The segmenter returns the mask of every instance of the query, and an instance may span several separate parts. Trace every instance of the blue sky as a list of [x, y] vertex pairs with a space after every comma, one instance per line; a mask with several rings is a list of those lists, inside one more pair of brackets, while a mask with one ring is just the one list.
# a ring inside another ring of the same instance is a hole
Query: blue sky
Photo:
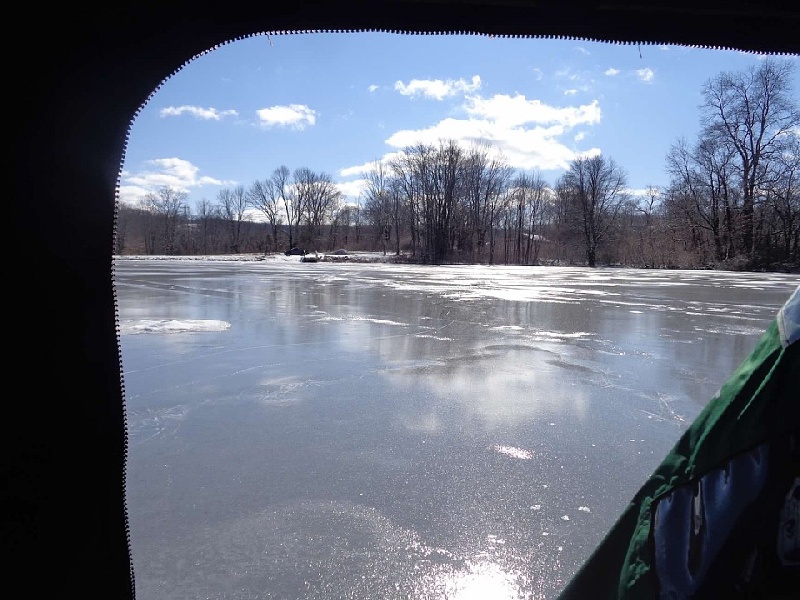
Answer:
[[[764, 57], [735, 51], [707, 50], [670, 46], [611, 44], [584, 41], [507, 39], [482, 36], [436, 36], [377, 33], [303, 33], [252, 37], [215, 48], [185, 65], [152, 95], [132, 124], [120, 181], [120, 199], [130, 204], [164, 184], [186, 191], [192, 209], [201, 198], [214, 202], [220, 189], [268, 178], [278, 166], [303, 167], [329, 174], [349, 201], [357, 200], [364, 169], [416, 142], [436, 142], [441, 139], [488, 140], [514, 168], [530, 173], [537, 172], [552, 185], [575, 156], [600, 152], [625, 168], [631, 190], [666, 184], [665, 154], [679, 137], [694, 139], [698, 132], [702, 84], [720, 72], [748, 68]], [[800, 60], [789, 58], [796, 66], [793, 88], [800, 99]]]

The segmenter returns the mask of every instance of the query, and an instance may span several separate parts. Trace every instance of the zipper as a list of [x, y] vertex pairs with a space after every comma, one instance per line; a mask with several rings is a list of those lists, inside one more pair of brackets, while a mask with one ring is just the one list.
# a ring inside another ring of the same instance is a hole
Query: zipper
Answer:
[[[122, 349], [120, 335], [120, 323], [116, 288], [115, 283], [115, 261], [112, 256], [112, 290], [114, 307], [118, 362], [120, 369], [120, 385], [122, 404], [124, 429], [123, 434], [123, 475], [122, 482], [124, 523], [129, 565], [131, 598], [136, 598], [134, 565], [132, 553], [130, 523], [127, 496], [127, 480], [129, 448], [128, 419], [124, 377]], [[118, 198], [115, 202], [113, 233], [113, 247], [116, 252], [117, 227], [119, 204]]]

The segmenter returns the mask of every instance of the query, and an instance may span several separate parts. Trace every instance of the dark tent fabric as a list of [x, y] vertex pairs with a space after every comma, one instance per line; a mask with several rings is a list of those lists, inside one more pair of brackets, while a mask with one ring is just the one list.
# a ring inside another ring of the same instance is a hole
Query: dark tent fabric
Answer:
[[5, 509], [2, 534], [7, 587], [32, 598], [68, 594], [83, 598], [134, 598], [135, 593], [124, 501], [126, 436], [112, 265], [116, 189], [130, 122], [161, 82], [198, 54], [246, 35], [270, 31], [352, 30], [571, 37], [629, 44], [679, 44], [787, 54], [799, 54], [800, 7], [772, 1], [760, 2], [695, 0], [605, 3], [581, 0], [546, 3], [535, 0], [415, 0], [296, 2], [274, 4], [228, 3], [220, 7], [186, 2], [88, 5], [15, 5], [9, 15], [8, 72], [5, 83], [14, 164], [10, 247], [22, 253], [6, 266], [12, 326], [8, 387], [0, 472]]

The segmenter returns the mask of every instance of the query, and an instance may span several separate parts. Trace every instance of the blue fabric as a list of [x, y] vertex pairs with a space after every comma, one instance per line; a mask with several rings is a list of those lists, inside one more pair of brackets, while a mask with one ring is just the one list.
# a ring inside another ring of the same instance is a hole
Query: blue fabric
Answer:
[[695, 595], [705, 580], [711, 567], [745, 510], [757, 499], [764, 487], [770, 467], [767, 442], [748, 453], [732, 459], [725, 467], [711, 472], [692, 484], [681, 486], [660, 500], [656, 509], [653, 530], [655, 567], [660, 586], [660, 598], [685, 598]]

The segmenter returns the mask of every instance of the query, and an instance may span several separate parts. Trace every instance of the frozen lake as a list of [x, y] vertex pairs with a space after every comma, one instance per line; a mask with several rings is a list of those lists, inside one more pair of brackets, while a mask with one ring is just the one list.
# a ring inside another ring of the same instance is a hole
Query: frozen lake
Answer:
[[511, 599], [555, 597], [609, 529], [626, 504], [708, 400], [749, 352], [798, 283], [798, 275], [652, 270], [462, 266], [431, 267], [379, 264], [116, 260], [116, 276], [129, 441], [127, 492], [137, 599]]

